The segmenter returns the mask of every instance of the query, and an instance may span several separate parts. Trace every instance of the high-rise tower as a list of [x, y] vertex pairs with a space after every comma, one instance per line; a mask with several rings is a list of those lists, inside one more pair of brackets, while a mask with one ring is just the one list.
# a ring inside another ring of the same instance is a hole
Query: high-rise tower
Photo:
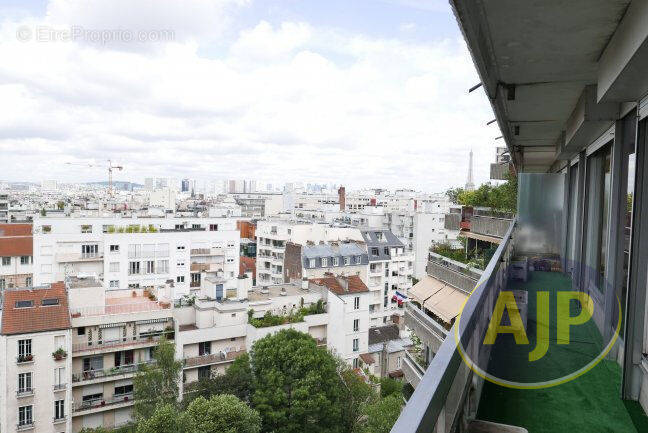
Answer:
[[465, 190], [469, 191], [473, 191], [475, 188], [473, 174], [473, 153], [472, 148], [469, 155], [469, 164], [467, 181], [465, 186]]

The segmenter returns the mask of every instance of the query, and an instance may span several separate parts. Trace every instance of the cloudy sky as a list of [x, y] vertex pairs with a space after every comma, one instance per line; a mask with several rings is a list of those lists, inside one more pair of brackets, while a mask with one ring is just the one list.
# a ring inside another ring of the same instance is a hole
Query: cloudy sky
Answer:
[[474, 149], [476, 183], [488, 181], [488, 164], [495, 159], [497, 125], [484, 126], [493, 116], [483, 91], [466, 92], [479, 80], [446, 0], [52, 0], [48, 1], [2, 0], [0, 10], [0, 180], [17, 181], [56, 179], [63, 182], [106, 180], [105, 171], [80, 164], [104, 164], [108, 158], [126, 167], [116, 178], [139, 182], [148, 176], [187, 177], [200, 180], [249, 178], [276, 183], [292, 181], [341, 183], [354, 187], [405, 187], [437, 192], [466, 182], [469, 149]]

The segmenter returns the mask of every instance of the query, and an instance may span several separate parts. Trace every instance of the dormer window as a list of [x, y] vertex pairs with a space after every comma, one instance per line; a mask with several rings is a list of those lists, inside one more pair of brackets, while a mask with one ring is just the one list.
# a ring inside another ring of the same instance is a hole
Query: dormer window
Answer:
[[59, 299], [57, 298], [50, 298], [46, 299], [43, 299], [41, 303], [42, 306], [54, 306], [59, 305]]
[[21, 300], [15, 302], [15, 308], [29, 308], [33, 307], [33, 300]]

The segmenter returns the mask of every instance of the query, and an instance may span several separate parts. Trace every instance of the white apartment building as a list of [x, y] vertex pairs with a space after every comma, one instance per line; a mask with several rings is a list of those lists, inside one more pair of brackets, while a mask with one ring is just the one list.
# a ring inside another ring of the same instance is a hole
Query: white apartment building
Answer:
[[308, 222], [303, 222], [287, 219], [272, 219], [263, 221], [258, 221], [256, 230], [257, 244], [257, 285], [281, 284], [285, 282], [283, 272], [286, 242], [304, 245], [308, 242], [317, 243], [321, 242], [352, 240], [362, 240], [358, 230], [350, 227], [338, 227], [327, 224], [319, 224]]
[[65, 286], [61, 283], [52, 286], [24, 289], [8, 289], [2, 292], [2, 326], [0, 332], [0, 349], [4, 355], [0, 360], [0, 428], [4, 432], [27, 431], [63, 433], [71, 431], [72, 392], [69, 374], [72, 364], [70, 323]]
[[3, 223], [7, 223], [10, 221], [9, 210], [9, 204], [10, 202], [8, 194], [0, 192], [0, 224]]
[[77, 433], [83, 429], [100, 427], [111, 428], [126, 424], [132, 420], [133, 392], [133, 377], [140, 365], [150, 363], [152, 359], [152, 351], [163, 334], [170, 339], [174, 339], [171, 287], [167, 285], [151, 289], [138, 289], [127, 291], [108, 290], [97, 279], [69, 277], [66, 284], [70, 301], [69, 310], [71, 325], [71, 360], [69, 382], [71, 386], [71, 406], [72, 432]]
[[8, 288], [32, 286], [33, 282], [33, 267], [32, 228], [31, 224], [0, 224], [0, 291]]
[[327, 346], [330, 350], [355, 368], [360, 367], [360, 360], [359, 355], [368, 351], [369, 311], [372, 295], [363, 281], [357, 276], [339, 277], [328, 276], [309, 280], [309, 287], [313, 289], [322, 288], [326, 290], [327, 296], [328, 319], [327, 334]]
[[412, 286], [412, 277], [414, 270], [414, 253], [405, 250], [403, 243], [392, 233], [385, 229], [367, 229], [362, 231], [362, 235], [367, 246], [369, 267], [368, 272], [367, 285], [371, 294], [369, 313], [371, 321], [370, 326], [381, 326], [392, 321], [392, 315], [403, 316], [402, 304], [397, 299], [405, 300], [409, 290]]
[[38, 285], [61, 281], [71, 275], [93, 275], [105, 282], [106, 287], [113, 290], [130, 290], [169, 284], [173, 286], [172, 298], [176, 299], [200, 288], [202, 282], [207, 278], [220, 280], [218, 291], [236, 287], [239, 268], [239, 233], [234, 220], [225, 218], [89, 218], [41, 217], [34, 221], [34, 282]]

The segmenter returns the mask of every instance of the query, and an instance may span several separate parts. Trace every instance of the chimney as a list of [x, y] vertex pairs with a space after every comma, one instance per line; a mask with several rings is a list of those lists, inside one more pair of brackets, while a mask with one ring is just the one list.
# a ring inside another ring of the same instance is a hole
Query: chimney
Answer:
[[344, 186], [340, 186], [340, 187], [338, 190], [339, 201], [340, 211], [345, 211], [345, 188]]

